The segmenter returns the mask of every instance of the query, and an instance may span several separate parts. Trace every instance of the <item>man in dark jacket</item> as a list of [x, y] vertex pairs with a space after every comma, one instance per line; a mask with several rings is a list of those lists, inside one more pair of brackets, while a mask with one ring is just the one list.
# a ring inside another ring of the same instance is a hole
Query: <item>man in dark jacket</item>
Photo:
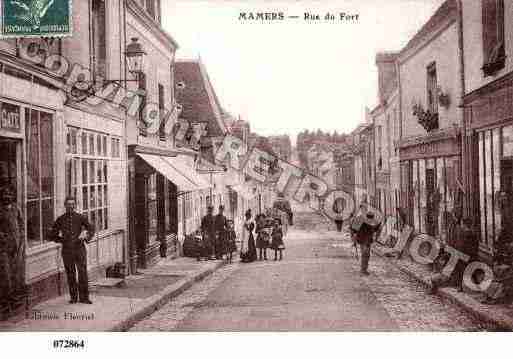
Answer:
[[224, 215], [224, 205], [219, 205], [219, 211], [215, 218], [215, 230], [216, 234], [215, 238], [214, 249], [216, 259], [221, 259], [224, 253], [224, 247], [226, 232], [228, 228], [227, 219]]
[[[50, 232], [50, 239], [58, 243], [62, 243], [62, 256], [67, 278], [70, 295], [70, 304], [78, 302], [86, 304], [92, 304], [89, 297], [87, 265], [87, 252], [84, 242], [88, 243], [94, 237], [94, 227], [89, 223], [87, 218], [75, 211], [76, 201], [74, 197], [67, 197], [65, 203], [66, 213], [57, 218]], [[78, 285], [77, 282], [77, 271], [78, 273]]]
[[[360, 246], [361, 254], [361, 275], [369, 275], [368, 268], [370, 257], [370, 251], [372, 243], [373, 242], [375, 233], [379, 231], [380, 225], [375, 219], [374, 213], [369, 212], [367, 213], [363, 213], [358, 216], [354, 218], [355, 226], [352, 226], [351, 229], [354, 239]], [[367, 218], [362, 218], [363, 215]]]
[[201, 223], [201, 227], [203, 247], [204, 256], [208, 259], [212, 259], [213, 250], [213, 246], [215, 241], [215, 219], [213, 215], [213, 207], [208, 205], [207, 209], [207, 213], [202, 219]]
[[25, 291], [25, 244], [23, 232], [23, 222], [20, 211], [16, 204], [16, 197], [14, 191], [8, 187], [3, 187], [0, 196], [0, 296], [0, 307], [8, 304], [17, 302], [19, 297], [24, 295]]

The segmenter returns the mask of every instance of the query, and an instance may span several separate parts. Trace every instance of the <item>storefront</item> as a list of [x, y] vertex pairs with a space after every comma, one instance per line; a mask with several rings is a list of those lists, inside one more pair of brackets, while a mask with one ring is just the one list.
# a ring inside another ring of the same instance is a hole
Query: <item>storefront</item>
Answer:
[[[49, 298], [65, 293], [66, 282], [59, 244], [49, 241], [48, 233], [56, 218], [64, 212], [64, 198], [69, 195], [77, 197], [77, 211], [84, 214], [95, 225], [97, 234], [87, 248], [90, 279], [94, 280], [97, 275], [104, 275], [104, 267], [124, 260], [124, 236], [126, 224], [126, 208], [123, 170], [124, 162], [123, 120], [104, 117], [66, 106], [64, 93], [57, 89], [58, 82], [29, 67], [22, 68], [0, 63], [0, 150], [2, 154], [0, 161], [0, 186], [9, 186], [14, 190], [23, 220], [23, 233], [26, 241], [25, 264], [25, 282], [29, 288], [27, 302], [32, 305]], [[117, 172], [120, 176], [111, 176]]]
[[464, 159], [465, 163], [465, 184], [468, 189], [465, 199], [465, 211], [472, 216], [480, 234], [480, 248], [483, 254], [489, 255], [493, 253], [495, 241], [503, 228], [513, 223], [513, 213], [512, 209], [513, 195], [513, 105], [511, 98], [511, 94], [513, 90], [513, 74], [509, 74], [464, 97], [466, 134]]
[[17, 206], [20, 210], [23, 221], [22, 232], [24, 236], [26, 252], [25, 257], [25, 283], [29, 285], [29, 302], [37, 302], [42, 297], [49, 297], [51, 291], [58, 293], [59, 287], [55, 280], [53, 286], [47, 285], [46, 279], [59, 270], [59, 264], [56, 260], [46, 261], [48, 252], [53, 252], [54, 258], [57, 248], [56, 244], [47, 242], [46, 234], [52, 225], [56, 215], [56, 202], [59, 198], [58, 174], [56, 170], [58, 148], [57, 148], [63, 101], [55, 87], [30, 73], [21, 69], [0, 62], [0, 154], [0, 186], [3, 188], [7, 186], [15, 193]]
[[193, 169], [193, 157], [188, 161], [189, 156], [181, 155], [171, 151], [155, 150], [134, 146], [129, 149], [130, 157], [130, 206], [131, 214], [130, 257], [131, 271], [135, 272], [137, 268], [146, 268], [155, 263], [158, 257], [162, 257], [172, 254], [178, 254], [179, 244], [179, 239], [196, 229], [195, 211], [197, 199], [203, 200], [203, 189], [210, 187]]
[[455, 131], [452, 129], [439, 132], [435, 135], [429, 136], [413, 141], [401, 143], [400, 154], [400, 175], [401, 183], [399, 203], [406, 212], [408, 224], [414, 227], [415, 232], [429, 234], [438, 238], [445, 242], [447, 237], [452, 219], [461, 209], [462, 193], [460, 170], [460, 150], [459, 141]]

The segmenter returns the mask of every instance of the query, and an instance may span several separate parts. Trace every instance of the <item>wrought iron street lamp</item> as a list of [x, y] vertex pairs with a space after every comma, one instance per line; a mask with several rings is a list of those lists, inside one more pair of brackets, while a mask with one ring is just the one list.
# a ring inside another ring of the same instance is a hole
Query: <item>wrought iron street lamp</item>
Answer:
[[[101, 87], [105, 87], [109, 84], [114, 83], [121, 87], [122, 87], [121, 83], [134, 82], [139, 82], [140, 75], [143, 73], [144, 67], [144, 58], [146, 53], [143, 49], [142, 45], [138, 42], [138, 38], [134, 37], [126, 47], [125, 55], [127, 62], [127, 67], [129, 72], [134, 75], [135, 79], [104, 79], [102, 82]], [[74, 102], [81, 102], [88, 98], [93, 96], [103, 98], [96, 94], [97, 86], [95, 78], [93, 81], [85, 84], [83, 81], [77, 81], [77, 83], [73, 85], [70, 91], [70, 96]], [[102, 99], [111, 101], [106, 98]]]
[[[138, 77], [139, 74], [143, 72], [144, 66], [144, 58], [146, 53], [143, 49], [142, 45], [138, 42], [138, 38], [134, 37], [131, 40], [132, 42], [126, 46], [125, 56], [127, 60], [128, 71]], [[129, 79], [125, 81], [130, 81]]]

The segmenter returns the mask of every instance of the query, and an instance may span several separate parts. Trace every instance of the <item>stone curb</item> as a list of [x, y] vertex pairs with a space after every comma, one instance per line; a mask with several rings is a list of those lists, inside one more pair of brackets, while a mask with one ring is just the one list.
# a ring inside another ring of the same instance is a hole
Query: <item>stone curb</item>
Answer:
[[[467, 294], [458, 292], [455, 288], [441, 288], [437, 290], [437, 295], [448, 300], [452, 303], [458, 306], [477, 319], [481, 321], [494, 326], [503, 331], [513, 331], [513, 317], [507, 314], [507, 310], [493, 306], [483, 304], [478, 301]], [[372, 252], [383, 258], [393, 265], [398, 269], [424, 285], [428, 286], [430, 285], [430, 281], [429, 277], [417, 272], [405, 265], [399, 260], [392, 258], [386, 257], [380, 249], [373, 247]]]
[[207, 277], [226, 264], [225, 260], [220, 262], [209, 268], [199, 271], [193, 275], [167, 287], [160, 292], [147, 299], [139, 308], [135, 308], [133, 313], [116, 324], [110, 327], [102, 329], [102, 331], [108, 331], [121, 332], [126, 331], [135, 325], [135, 324], [162, 307], [172, 299], [176, 297], [191, 287], [194, 283], [198, 282]]

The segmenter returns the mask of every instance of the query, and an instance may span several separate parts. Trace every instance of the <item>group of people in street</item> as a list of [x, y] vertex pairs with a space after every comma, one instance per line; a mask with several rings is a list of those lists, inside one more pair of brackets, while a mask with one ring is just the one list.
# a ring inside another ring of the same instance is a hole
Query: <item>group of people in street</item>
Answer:
[[[246, 263], [258, 260], [267, 260], [267, 249], [274, 250], [274, 260], [283, 260], [283, 251], [285, 248], [283, 240], [284, 233], [281, 218], [272, 215], [272, 210], [267, 214], [261, 213], [253, 219], [251, 208], [245, 212], [245, 220], [242, 226], [240, 242], [240, 257], [241, 261]], [[207, 260], [220, 259], [226, 258], [230, 264], [233, 260], [233, 253], [237, 252], [237, 235], [234, 226], [234, 222], [226, 218], [224, 214], [224, 206], [220, 204], [218, 214], [214, 216], [212, 206], [207, 206], [207, 213], [202, 219], [201, 224], [201, 228], [197, 233], [197, 246], [196, 255], [198, 262], [203, 258]]]
[[[267, 260], [267, 249], [274, 250], [274, 261], [278, 260], [279, 253], [279, 260], [283, 260], [283, 251], [285, 248], [283, 238], [284, 234], [283, 231], [281, 218], [269, 216], [263, 213], [258, 215], [253, 222], [251, 209], [248, 209], [245, 214], [245, 221], [243, 225], [241, 245], [241, 261], [247, 263], [259, 260]], [[258, 248], [259, 253], [256, 252]]]
[[202, 218], [200, 231], [201, 233], [201, 241], [199, 244], [197, 252], [197, 258], [199, 262], [203, 256], [206, 260], [221, 259], [226, 255], [226, 259], [231, 262], [233, 257], [233, 253], [237, 251], [236, 242], [236, 236], [233, 221], [227, 219], [224, 213], [224, 205], [219, 205], [218, 214], [214, 216], [213, 213], [213, 206], [207, 206], [207, 214]]

